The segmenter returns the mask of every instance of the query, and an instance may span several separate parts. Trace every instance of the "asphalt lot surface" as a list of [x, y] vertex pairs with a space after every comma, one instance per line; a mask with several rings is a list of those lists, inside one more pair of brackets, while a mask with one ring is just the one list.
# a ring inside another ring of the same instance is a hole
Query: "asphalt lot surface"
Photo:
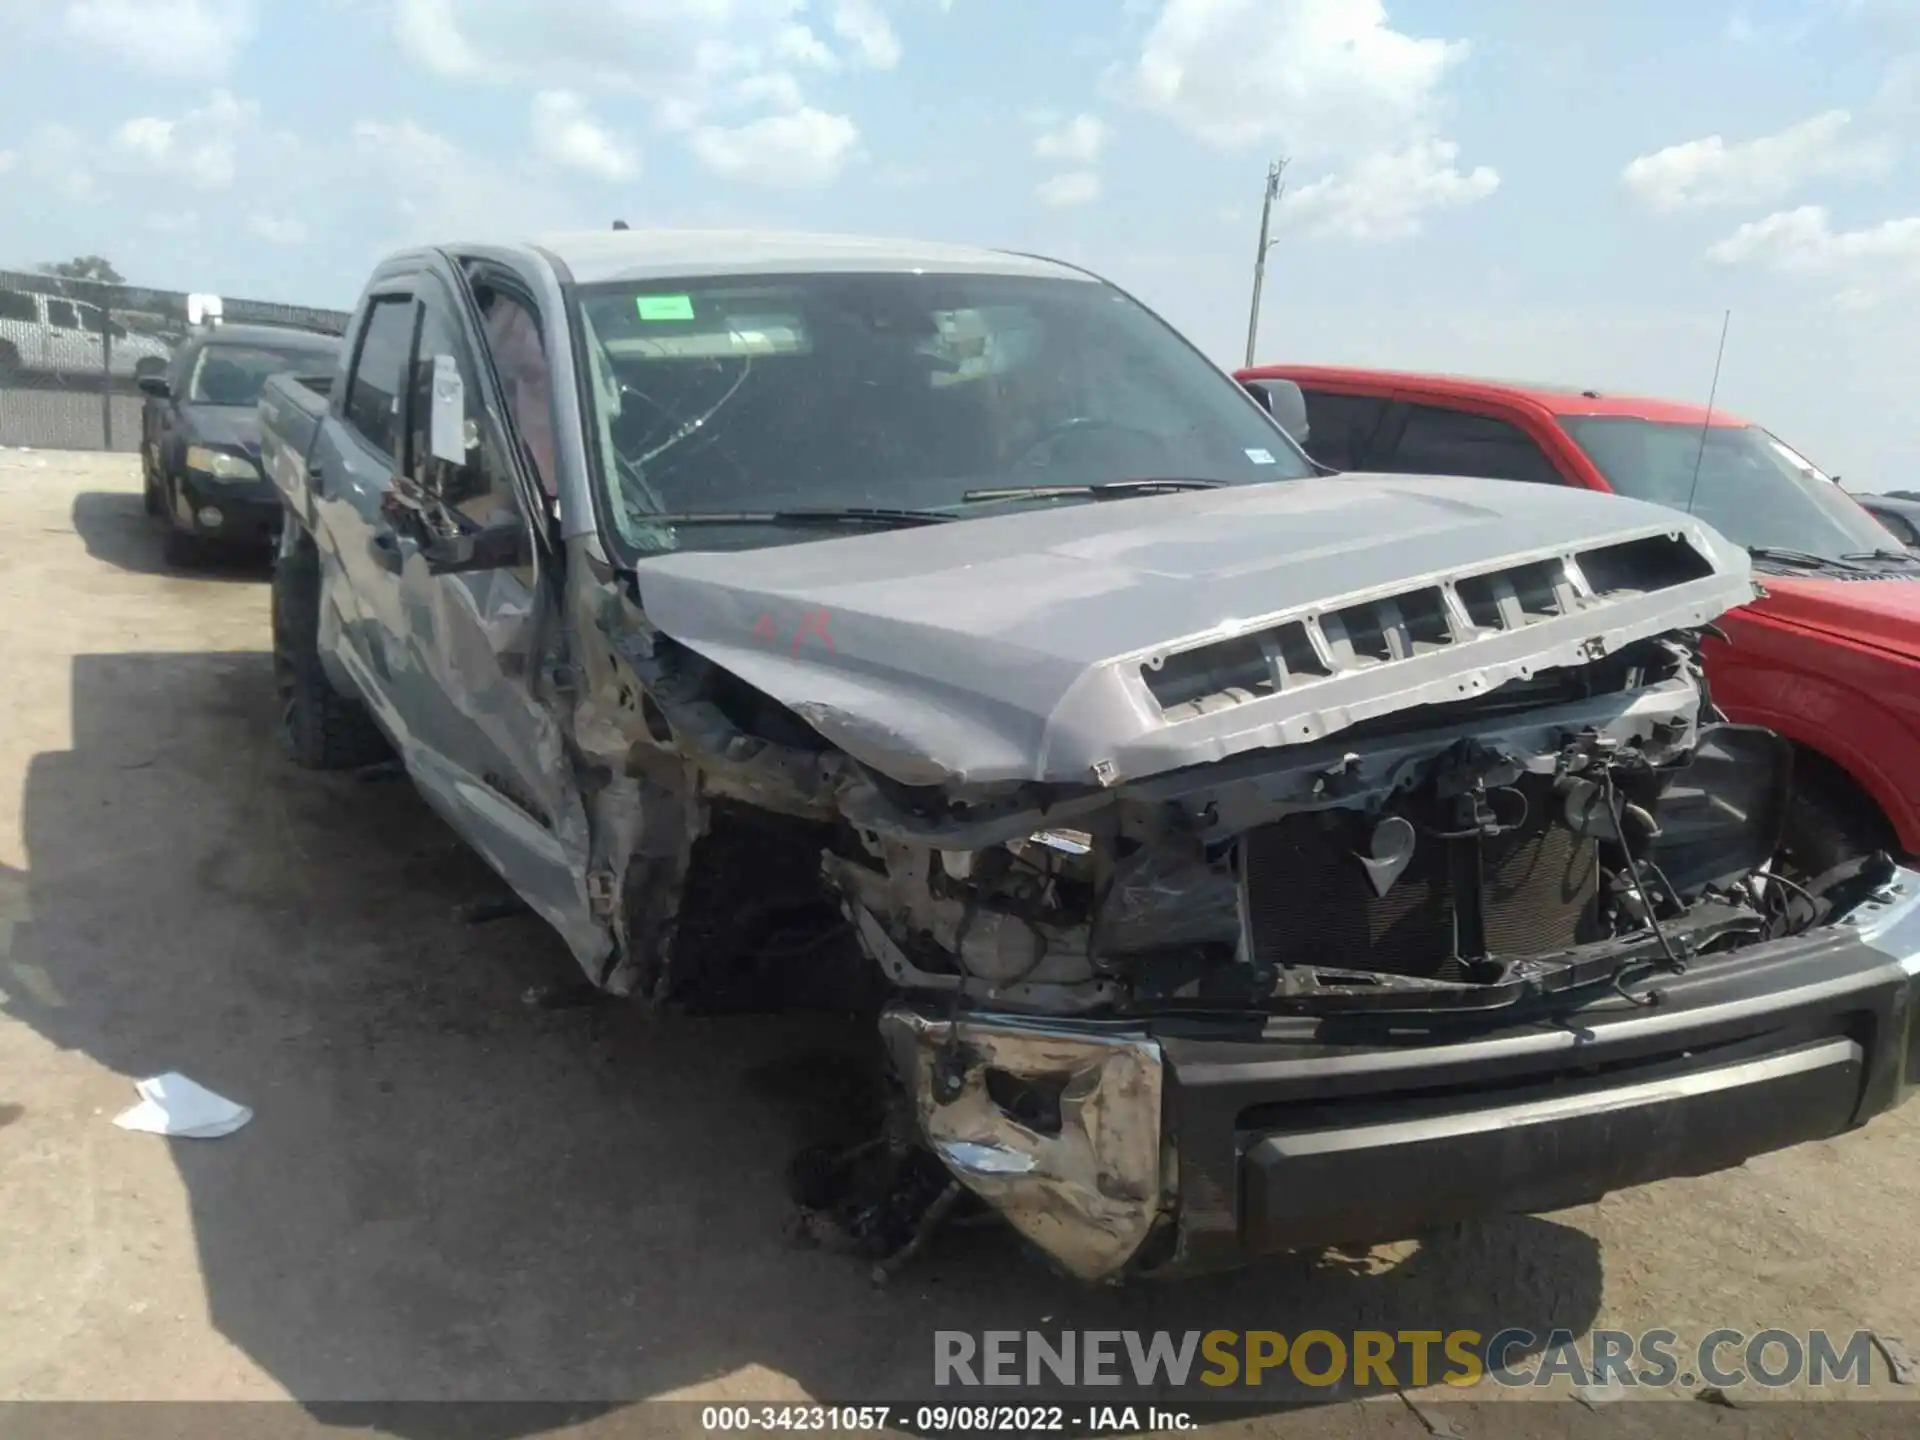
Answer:
[[[531, 917], [463, 924], [455, 910], [500, 890], [404, 783], [299, 773], [275, 748], [264, 565], [170, 573], [141, 511], [132, 457], [0, 451], [0, 1062], [0, 1399], [296, 1400], [322, 1418], [328, 1402], [395, 1399], [600, 1401], [609, 1417], [645, 1398], [903, 1400], [929, 1393], [935, 1329], [1556, 1329], [1870, 1328], [1920, 1349], [1920, 1104], [1853, 1134], [1708, 1178], [1662, 1184], [1551, 1217], [1498, 1220], [1424, 1247], [1284, 1259], [1237, 1277], [1089, 1291], [1051, 1274], [993, 1228], [955, 1232], [884, 1290], [852, 1258], [795, 1240], [782, 1175], [792, 1148], [832, 1119], [840, 1080], [818, 1056], [843, 1039], [818, 1020], [653, 1020], [624, 1005], [546, 1010], [524, 995], [575, 974], [560, 943]], [[255, 1109], [251, 1125], [219, 1141], [170, 1141], [113, 1127], [139, 1077], [174, 1068]], [[1253, 1417], [1233, 1428], [1280, 1434], [1429, 1433], [1397, 1399], [1337, 1403]], [[502, 1434], [542, 1428], [501, 1415]]]

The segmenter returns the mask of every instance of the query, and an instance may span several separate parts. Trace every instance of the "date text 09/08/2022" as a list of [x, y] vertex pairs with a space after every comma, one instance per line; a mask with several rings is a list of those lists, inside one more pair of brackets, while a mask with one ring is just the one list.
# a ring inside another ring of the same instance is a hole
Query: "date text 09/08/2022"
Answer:
[[1103, 1431], [1118, 1434], [1190, 1430], [1197, 1424], [1188, 1412], [1151, 1406], [974, 1405], [919, 1405], [915, 1406], [778, 1404], [705, 1406], [700, 1415], [704, 1431], [741, 1433], [752, 1431], [861, 1432], [903, 1431], [911, 1434], [1011, 1433]]

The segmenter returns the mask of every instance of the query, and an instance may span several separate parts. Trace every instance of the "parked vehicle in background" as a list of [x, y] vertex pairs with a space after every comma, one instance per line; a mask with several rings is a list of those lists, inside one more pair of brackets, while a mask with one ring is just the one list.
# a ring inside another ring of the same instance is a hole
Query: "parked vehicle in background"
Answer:
[[1920, 549], [1920, 496], [1889, 494], [1885, 495], [1854, 495], [1855, 500], [1879, 521], [1903, 544], [1910, 548]]
[[336, 337], [281, 327], [225, 324], [198, 331], [176, 349], [164, 374], [140, 379], [143, 394], [141, 450], [146, 511], [165, 527], [167, 560], [178, 565], [200, 559], [208, 545], [269, 548], [277, 534], [282, 508], [278, 493], [260, 470], [259, 403], [266, 378], [276, 372], [330, 373], [338, 361], [340, 343]]
[[127, 329], [91, 303], [52, 295], [0, 287], [0, 384], [15, 376], [132, 378], [157, 373], [166, 363], [171, 350], [164, 340]]
[[1787, 794], [1786, 745], [1703, 707], [1699, 629], [1753, 594], [1749, 557], [1701, 523], [1631, 499], [1479, 479], [1321, 479], [1268, 413], [1137, 301], [1080, 269], [998, 251], [833, 237], [629, 231], [400, 253], [373, 274], [331, 383], [266, 382], [262, 454], [288, 508], [273, 582], [274, 650], [291, 753], [310, 767], [362, 763], [390, 742], [424, 795], [564, 938], [592, 982], [619, 994], [776, 1008], [812, 994], [870, 1012], [889, 1056], [885, 1138], [796, 1167], [802, 1197], [887, 1254], [971, 1195], [1080, 1277], [1221, 1266], [1270, 1249], [1389, 1239], [1482, 1214], [1555, 1208], [1666, 1174], [1699, 1173], [1860, 1123], [1906, 1097], [1920, 941], [1920, 877], [1879, 856], [1789, 889], [1765, 878]]
[[1765, 596], [1727, 615], [1705, 647], [1713, 699], [1734, 721], [1768, 726], [1796, 745], [1795, 784], [1787, 847], [1803, 872], [1813, 874], [1874, 848], [1920, 854], [1920, 558], [1891, 543], [1888, 530], [1830, 477], [1777, 436], [1736, 416], [1694, 405], [1566, 388], [1438, 375], [1284, 364], [1240, 371], [1243, 384], [1290, 380], [1304, 393], [1313, 457], [1338, 471], [1462, 474], [1611, 491], [1695, 515], [1747, 550], [1764, 579]]

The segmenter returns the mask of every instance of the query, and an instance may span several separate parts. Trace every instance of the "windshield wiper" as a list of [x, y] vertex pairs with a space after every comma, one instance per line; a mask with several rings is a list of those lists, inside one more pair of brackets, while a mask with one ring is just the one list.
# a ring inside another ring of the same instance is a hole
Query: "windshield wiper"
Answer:
[[1748, 552], [1753, 559], [1806, 570], [1839, 570], [1858, 573], [1862, 567], [1853, 561], [1853, 557], [1839, 558], [1819, 555], [1814, 553], [1790, 548], [1766, 546], [1747, 546]]
[[1102, 499], [1220, 488], [1227, 482], [1206, 479], [1174, 477], [1123, 480], [1089, 484], [1068, 484], [977, 489], [964, 492], [962, 503], [983, 503], [1019, 499], [1084, 498]]
[[1877, 549], [1872, 551], [1849, 553], [1840, 558], [1850, 562], [1887, 562], [1920, 563], [1920, 556], [1910, 551], [1883, 549]]
[[833, 508], [754, 511], [633, 512], [633, 517], [643, 523], [657, 525], [684, 525], [705, 524], [728, 525], [857, 526], [873, 528], [904, 528], [946, 522], [955, 517], [936, 511], [874, 507]]

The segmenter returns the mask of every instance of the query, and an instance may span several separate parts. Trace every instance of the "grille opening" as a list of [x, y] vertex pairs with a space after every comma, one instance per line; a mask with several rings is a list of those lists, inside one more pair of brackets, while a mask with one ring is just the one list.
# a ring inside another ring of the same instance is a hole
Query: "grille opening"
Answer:
[[1713, 573], [1711, 563], [1684, 540], [1663, 536], [1653, 536], [1580, 553], [1577, 561], [1596, 595], [1605, 596], [1623, 593], [1645, 593], [1666, 589], [1706, 577]]
[[1246, 635], [1169, 656], [1158, 669], [1143, 664], [1141, 672], [1150, 692], [1163, 708], [1177, 706], [1236, 689], [1258, 695], [1273, 690], [1273, 670], [1257, 635]]
[[[1164, 711], [1218, 697], [1255, 698], [1272, 693], [1289, 680], [1329, 677], [1333, 672], [1315, 648], [1304, 624], [1295, 620], [1260, 633], [1241, 636], [1166, 657], [1159, 669], [1144, 663], [1140, 672], [1150, 692]], [[1276, 681], [1275, 657], [1285, 671]]]
[[1485, 575], [1464, 578], [1456, 583], [1456, 590], [1475, 625], [1488, 629], [1515, 629], [1531, 618], [1547, 618], [1562, 614], [1559, 586], [1563, 572], [1559, 562], [1548, 560]]
[[1292, 677], [1328, 677], [1333, 672], [1315, 648], [1304, 624], [1300, 622], [1292, 622], [1278, 627], [1268, 633], [1276, 645], [1288, 675]]
[[1500, 611], [1495, 577], [1491, 576], [1467, 577], [1456, 582], [1456, 591], [1472, 622], [1482, 629], [1505, 629]]
[[1452, 630], [1442, 592], [1437, 588], [1429, 588], [1396, 597], [1414, 655], [1421, 654], [1452, 643]]
[[[1356, 659], [1380, 663], [1394, 659], [1394, 646], [1386, 628], [1386, 607], [1384, 603], [1367, 603], [1332, 612], [1326, 619], [1333, 622], [1344, 635]], [[1336, 634], [1335, 626], [1323, 621], [1323, 629], [1328, 630], [1330, 640]]]

